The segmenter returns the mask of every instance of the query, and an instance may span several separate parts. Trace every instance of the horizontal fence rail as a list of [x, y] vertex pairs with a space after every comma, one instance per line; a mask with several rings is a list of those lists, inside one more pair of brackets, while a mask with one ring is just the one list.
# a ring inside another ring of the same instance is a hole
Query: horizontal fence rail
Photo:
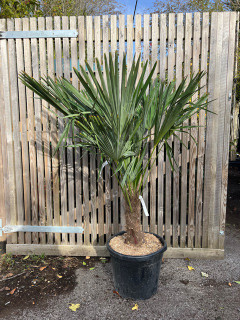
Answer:
[[[132, 15], [107, 16], [27, 18], [0, 21], [0, 32], [35, 34], [39, 33], [42, 37], [0, 38], [0, 105], [1, 111], [0, 134], [0, 180], [2, 188], [0, 199], [0, 212], [7, 225], [60, 226], [82, 227], [85, 233], [19, 232], [7, 235], [7, 251], [16, 254], [36, 253], [75, 255], [107, 255], [105, 244], [110, 235], [125, 229], [124, 201], [120, 188], [108, 165], [103, 168], [102, 176], [98, 178], [100, 159], [98, 154], [86, 152], [80, 148], [61, 149], [57, 154], [53, 153], [64, 127], [64, 121], [60, 114], [53, 113], [54, 108], [34, 96], [17, 78], [22, 70], [38, 79], [47, 75], [54, 77], [64, 77], [71, 81], [76, 88], [82, 89], [72, 67], [78, 68], [87, 61], [95, 70], [95, 58], [99, 59], [104, 73], [103, 57], [110, 52], [118, 51], [121, 66], [124, 52], [127, 56], [127, 66], [140, 56], [143, 61], [149, 60], [148, 75], [151, 66], [157, 62], [154, 76], [166, 81], [176, 80], [177, 86], [184, 77], [188, 78], [201, 70], [206, 72], [196, 96], [209, 92], [209, 114], [202, 111], [191, 119], [191, 124], [201, 126], [191, 129], [191, 139], [186, 133], [181, 136], [182, 143], [176, 138], [170, 138], [169, 143], [173, 148], [177, 165], [173, 171], [164, 149], [159, 155], [143, 191], [143, 197], [150, 216], [142, 215], [143, 230], [157, 233], [165, 237], [169, 248], [166, 257], [224, 258], [224, 246], [230, 116], [238, 15], [234, 12], [215, 13], [192, 13], [136, 15], [134, 22]], [[60, 29], [69, 37], [57, 36]], [[152, 146], [149, 142], [148, 153]], [[55, 36], [49, 37], [53, 31]]]

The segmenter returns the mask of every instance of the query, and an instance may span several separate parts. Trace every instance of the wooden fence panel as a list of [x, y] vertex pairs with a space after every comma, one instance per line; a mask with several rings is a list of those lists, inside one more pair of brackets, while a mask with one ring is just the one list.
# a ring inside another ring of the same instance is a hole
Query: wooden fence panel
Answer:
[[[86, 57], [95, 73], [96, 69], [95, 58], [97, 57], [103, 67], [103, 73], [105, 78], [104, 54], [119, 52], [120, 68], [123, 60], [123, 54], [127, 53], [127, 73], [132, 60], [140, 56], [142, 61], [149, 61], [146, 76], [156, 61], [157, 67], [153, 77], [159, 76], [162, 81], [176, 80], [176, 86], [187, 76], [187, 83], [191, 75], [201, 70], [207, 72], [202, 80], [200, 92], [195, 94], [194, 98], [208, 91], [210, 103], [209, 108], [214, 114], [202, 111], [191, 119], [191, 125], [198, 124], [202, 127], [191, 129], [192, 139], [186, 133], [179, 136], [181, 143], [177, 137], [169, 139], [169, 144], [173, 146], [174, 156], [179, 167], [175, 164], [175, 171], [172, 171], [165, 149], [161, 150], [143, 189], [143, 197], [151, 217], [142, 214], [143, 230], [154, 232], [164, 236], [170, 248], [167, 254], [170, 257], [223, 257], [226, 204], [230, 110], [236, 40], [237, 14], [233, 12], [218, 13], [170, 14], [137, 15], [133, 23], [133, 16], [74, 17], [32, 18], [9, 20], [0, 20], [0, 30], [45, 30], [76, 29], [79, 33], [78, 38], [4, 39], [0, 40], [1, 57], [0, 66], [1, 120], [0, 124], [2, 157], [0, 159], [0, 179], [4, 185], [4, 194], [0, 199], [5, 205], [7, 224], [22, 224], [63, 226], [67, 225], [84, 227], [84, 234], [59, 234], [19, 233], [8, 236], [7, 251], [14, 253], [45, 252], [49, 254], [107, 255], [104, 245], [106, 241], [112, 234], [124, 229], [124, 213], [125, 201], [116, 180], [113, 176], [109, 165], [105, 166], [99, 179], [97, 172], [100, 168], [100, 158], [98, 154], [89, 153], [79, 148], [62, 148], [53, 156], [57, 142], [64, 129], [65, 120], [43, 101], [36, 99], [30, 90], [25, 88], [16, 76], [23, 70], [37, 78], [46, 75], [60, 77], [64, 75], [76, 88], [81, 87], [73, 69], [84, 65]], [[152, 144], [150, 140], [148, 153], [152, 151]], [[69, 134], [68, 143], [73, 140]], [[147, 153], [143, 163], [148, 161]]]

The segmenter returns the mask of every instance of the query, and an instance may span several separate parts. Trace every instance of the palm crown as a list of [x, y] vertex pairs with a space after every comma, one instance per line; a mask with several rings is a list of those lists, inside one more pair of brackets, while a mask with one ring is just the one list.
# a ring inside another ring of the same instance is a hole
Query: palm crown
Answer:
[[[82, 65], [80, 71], [74, 70], [84, 90], [79, 91], [67, 80], [63, 78], [55, 80], [50, 77], [37, 81], [23, 72], [20, 76], [23, 83], [43, 99], [48, 102], [64, 115], [66, 122], [65, 129], [58, 143], [57, 148], [67, 139], [69, 132], [74, 126], [79, 129], [73, 140], [73, 147], [79, 146], [91, 151], [96, 150], [100, 152], [102, 161], [107, 160], [112, 169], [113, 173], [117, 178], [130, 211], [133, 212], [131, 199], [138, 197], [142, 190], [148, 174], [150, 165], [156, 158], [161, 149], [165, 146], [167, 155], [172, 165], [172, 153], [168, 140], [172, 135], [180, 139], [180, 133], [189, 129], [192, 125], [185, 125], [190, 117], [201, 109], [206, 109], [207, 103], [207, 94], [199, 97], [193, 101], [193, 95], [199, 90], [199, 86], [203, 73], [199, 73], [187, 82], [185, 78], [177, 88], [174, 81], [166, 85], [158, 80], [152, 81], [156, 63], [147, 77], [146, 73], [147, 62], [140, 68], [140, 57], [137, 62], [133, 62], [128, 75], [127, 74], [126, 57], [124, 56], [121, 71], [119, 65], [117, 53], [114, 60], [110, 52], [109, 58], [105, 57], [105, 77], [103, 76], [100, 62], [96, 60], [98, 78], [94, 73], [90, 65], [86, 62], [88, 73]], [[149, 141], [151, 142], [151, 153], [147, 158], [144, 162]]]

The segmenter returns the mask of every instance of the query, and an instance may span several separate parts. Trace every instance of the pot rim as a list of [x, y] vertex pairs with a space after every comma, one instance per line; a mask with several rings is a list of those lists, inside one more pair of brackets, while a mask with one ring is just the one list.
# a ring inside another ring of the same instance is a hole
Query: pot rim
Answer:
[[126, 231], [122, 231], [118, 233], [114, 235], [109, 238], [106, 244], [107, 248], [112, 255], [118, 256], [118, 258], [126, 260], [133, 260], [135, 257], [138, 261], [141, 260], [145, 260], [155, 256], [159, 254], [163, 254], [167, 249], [167, 244], [165, 240], [160, 236], [154, 233], [150, 232], [143, 232], [152, 234], [158, 238], [161, 242], [163, 246], [158, 250], [152, 253], [145, 255], [126, 255], [118, 252], [111, 248], [110, 243], [111, 239], [115, 237], [123, 234], [127, 232]]

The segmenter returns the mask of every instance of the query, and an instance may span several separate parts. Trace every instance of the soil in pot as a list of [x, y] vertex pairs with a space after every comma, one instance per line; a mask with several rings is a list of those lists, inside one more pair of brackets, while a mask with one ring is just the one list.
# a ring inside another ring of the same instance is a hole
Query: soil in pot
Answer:
[[147, 233], [145, 234], [144, 235], [144, 243], [140, 246], [136, 246], [129, 244], [125, 243], [125, 235], [119, 235], [111, 239], [110, 243], [109, 244], [111, 248], [117, 252], [125, 255], [138, 256], [147, 255], [153, 253], [157, 251], [162, 248], [162, 244], [160, 241], [154, 234]]

